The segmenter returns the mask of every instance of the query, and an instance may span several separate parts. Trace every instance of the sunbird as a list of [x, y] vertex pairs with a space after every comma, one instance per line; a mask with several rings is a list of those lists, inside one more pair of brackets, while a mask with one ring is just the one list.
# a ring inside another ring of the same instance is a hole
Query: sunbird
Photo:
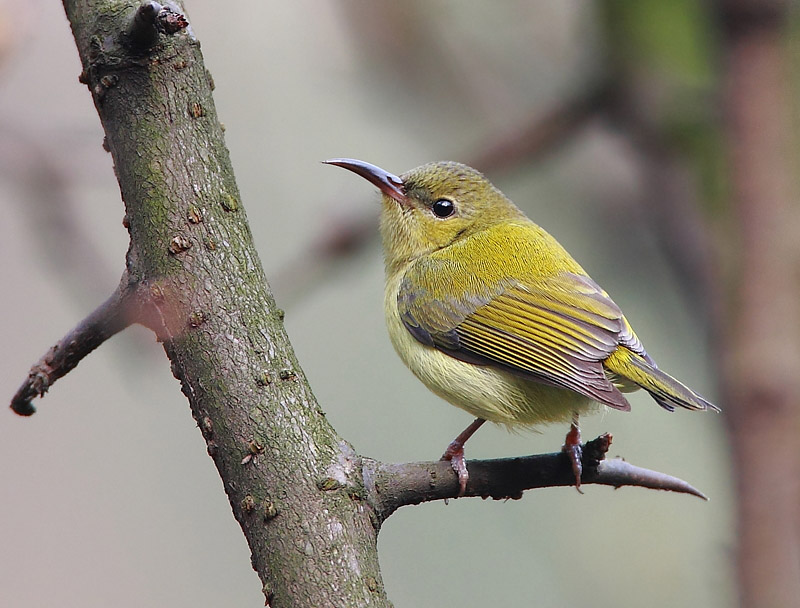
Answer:
[[357, 173], [382, 191], [381, 231], [386, 273], [384, 312], [391, 342], [403, 362], [432, 392], [477, 418], [450, 444], [441, 459], [449, 460], [459, 479], [460, 495], [465, 493], [469, 475], [464, 458], [464, 444], [486, 420], [513, 428], [568, 421], [571, 425], [563, 449], [570, 460], [578, 489], [582, 470], [578, 416], [602, 405], [626, 412], [631, 408], [623, 393], [644, 388], [663, 409], [720, 410], [716, 406], [656, 366], [616, 303], [550, 234], [526, 217], [521, 210], [477, 170], [457, 162], [436, 162], [423, 165], [397, 176], [362, 160], [340, 158], [323, 161]]

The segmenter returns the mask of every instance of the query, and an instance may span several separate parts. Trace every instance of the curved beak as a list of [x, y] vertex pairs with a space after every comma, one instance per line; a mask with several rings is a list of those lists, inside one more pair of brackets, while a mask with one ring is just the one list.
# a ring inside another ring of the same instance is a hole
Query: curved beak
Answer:
[[342, 158], [324, 160], [323, 163], [338, 166], [349, 170], [364, 178], [380, 189], [382, 193], [392, 198], [402, 205], [406, 205], [409, 202], [405, 193], [403, 181], [397, 176], [382, 169], [374, 165], [361, 160]]

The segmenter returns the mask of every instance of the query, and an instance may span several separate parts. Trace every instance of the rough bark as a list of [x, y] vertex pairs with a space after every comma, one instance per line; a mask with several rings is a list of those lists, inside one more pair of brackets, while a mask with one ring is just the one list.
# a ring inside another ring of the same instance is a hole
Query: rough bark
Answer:
[[131, 243], [127, 258], [129, 280], [148, 287], [151, 315], [145, 322], [158, 333], [225, 485], [229, 500], [251, 548], [253, 566], [263, 582], [266, 600], [276, 606], [387, 606], [376, 554], [376, 532], [368, 509], [361, 508], [359, 498], [344, 491], [322, 491], [318, 485], [346, 467], [354, 451], [330, 427], [312, 394], [283, 329], [282, 314], [271, 297], [251, 236], [212, 98], [212, 82], [203, 65], [200, 46], [189, 27], [169, 36], [155, 30], [153, 21], [133, 25], [136, 3], [102, 0], [64, 0], [83, 66], [81, 80], [88, 85], [103, 125], [124, 200]]

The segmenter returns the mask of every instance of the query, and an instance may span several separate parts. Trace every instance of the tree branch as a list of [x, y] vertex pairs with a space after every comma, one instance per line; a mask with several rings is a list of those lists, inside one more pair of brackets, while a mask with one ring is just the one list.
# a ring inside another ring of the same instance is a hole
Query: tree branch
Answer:
[[[400, 507], [432, 501], [457, 498], [460, 489], [458, 479], [449, 462], [443, 461], [391, 464], [363, 459], [363, 477], [368, 499], [373, 506], [379, 521], [383, 521]], [[524, 490], [551, 487], [574, 486], [575, 480], [570, 462], [562, 452], [521, 457], [486, 460], [472, 460], [467, 463], [470, 476], [464, 497], [476, 496], [498, 500], [521, 498]], [[705, 495], [684, 481], [665, 474], [635, 466], [619, 458], [604, 460], [605, 455], [611, 442], [611, 435], [605, 434], [583, 445], [583, 471], [581, 485], [597, 484], [615, 487], [632, 486], [691, 494], [706, 500]]]
[[[332, 429], [315, 400], [286, 335], [281, 314], [271, 297], [251, 235], [212, 96], [212, 84], [191, 26], [173, 32], [166, 27], [150, 38], [155, 3], [146, 3], [142, 9], [110, 0], [63, 0], [82, 63], [81, 81], [89, 87], [106, 135], [126, 209], [126, 225], [131, 236], [126, 268], [133, 284], [141, 285], [145, 305], [140, 312], [145, 323], [157, 332], [223, 481], [233, 512], [250, 546], [253, 566], [261, 580], [268, 605], [302, 608], [325, 606], [388, 606], [380, 575], [376, 547], [376, 530], [369, 510], [360, 508], [353, 497], [322, 491], [317, 484], [331, 468], [348, 459], [353, 449]], [[138, 45], [131, 40], [131, 30], [142, 33]]]
[[58, 342], [36, 363], [32, 366], [27, 379], [22, 384], [12, 399], [10, 406], [16, 413], [25, 416], [31, 416], [36, 410], [31, 401], [36, 397], [43, 396], [54, 382], [68, 373], [87, 355], [108, 339], [135, 321], [139, 289], [135, 285], [130, 283], [126, 272], [118, 287], [111, 296]]

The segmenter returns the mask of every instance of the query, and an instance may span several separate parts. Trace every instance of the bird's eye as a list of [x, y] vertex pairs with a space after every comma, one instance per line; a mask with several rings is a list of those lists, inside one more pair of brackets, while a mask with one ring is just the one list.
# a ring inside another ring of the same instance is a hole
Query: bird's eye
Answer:
[[440, 218], [445, 218], [451, 216], [455, 211], [455, 206], [452, 200], [441, 198], [434, 202], [431, 208], [434, 215]]

